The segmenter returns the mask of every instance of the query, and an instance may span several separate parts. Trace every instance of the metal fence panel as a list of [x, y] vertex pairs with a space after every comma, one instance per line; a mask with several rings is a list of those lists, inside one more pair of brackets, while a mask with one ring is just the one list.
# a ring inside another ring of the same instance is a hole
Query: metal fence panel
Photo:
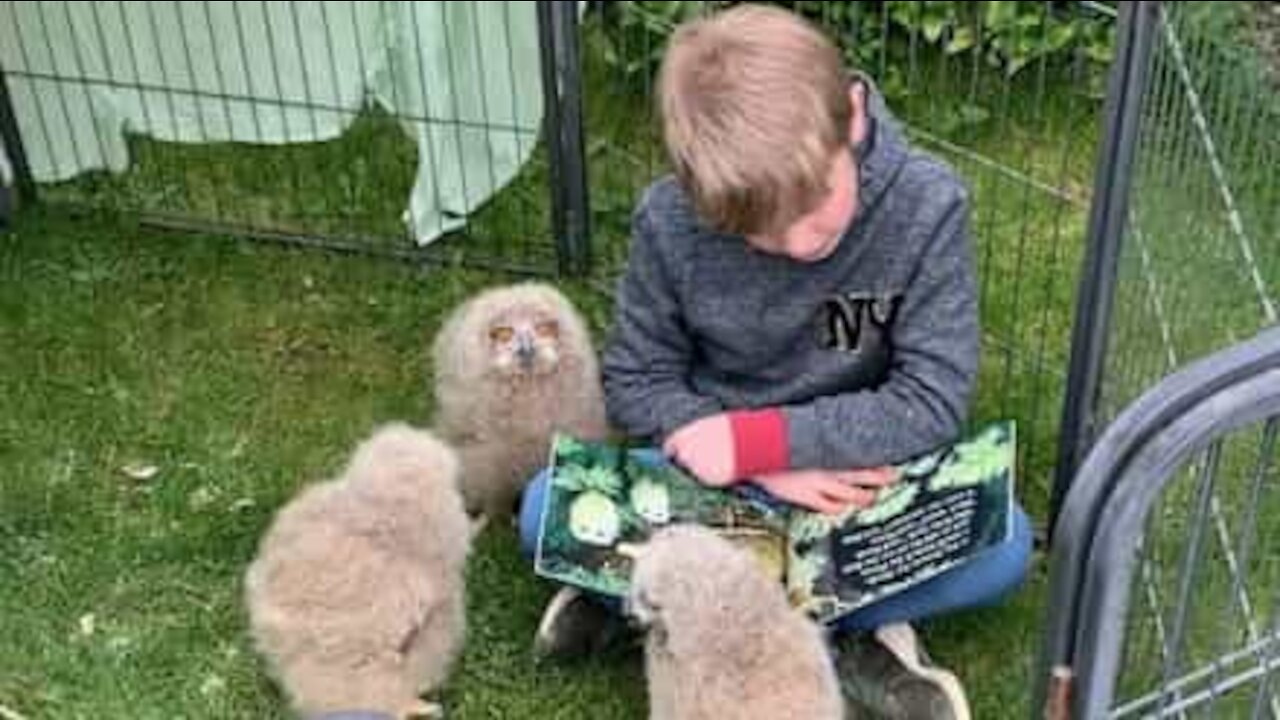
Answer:
[[[1069, 368], [1051, 506], [1056, 513], [1089, 442], [1098, 430], [1097, 410], [1102, 368], [1105, 363], [1118, 275], [1118, 264], [1131, 194], [1131, 184], [1157, 14], [1155, 2], [1132, 2], [1122, 5], [1116, 55], [1111, 67], [1103, 132], [1090, 212], [1089, 241], [1076, 302]], [[1050, 533], [1056, 519], [1050, 517]]]
[[[1276, 648], [1276, 590], [1280, 588], [1273, 559], [1277, 551], [1275, 534], [1270, 531], [1277, 508], [1275, 494], [1267, 490], [1275, 481], [1277, 417], [1273, 415], [1214, 440], [1176, 473], [1152, 509], [1137, 556], [1137, 576], [1132, 580], [1126, 644], [1111, 712], [1112, 717], [1183, 717], [1193, 709], [1196, 716], [1253, 717], [1261, 709], [1270, 717], [1280, 708], [1270, 686]], [[1262, 382], [1276, 383], [1280, 376], [1274, 372]]]
[[1233, 347], [1208, 356], [1156, 384], [1120, 414], [1095, 445], [1066, 504], [1053, 554], [1049, 627], [1041, 671], [1040, 700], [1055, 700], [1053, 717], [1272, 717], [1277, 709], [1272, 673], [1276, 670], [1280, 581], [1275, 524], [1276, 434], [1280, 408], [1280, 329], [1272, 329]]
[[1280, 628], [1280, 549], [1274, 544], [1276, 433], [1280, 404], [1280, 330], [1258, 331], [1276, 325], [1275, 289], [1280, 277], [1280, 216], [1274, 165], [1280, 145], [1269, 128], [1280, 113], [1280, 65], [1256, 35], [1264, 3], [1150, 3], [1141, 20], [1152, 36], [1145, 82], [1130, 107], [1140, 113], [1136, 136], [1123, 151], [1133, 157], [1132, 172], [1115, 180], [1129, 198], [1120, 231], [1090, 239], [1114, 242], [1112, 311], [1079, 322], [1104, 321], [1090, 381], [1095, 391], [1076, 397], [1079, 447], [1093, 446], [1089, 459], [1075, 475], [1055, 541], [1043, 698], [1073, 717], [1278, 717], [1280, 708], [1274, 684]]
[[[595, 277], [607, 286], [625, 259], [629, 215], [643, 187], [665, 169], [653, 111], [653, 74], [674, 23], [733, 3], [711, 1], [587, 3], [578, 38], [569, 37], [581, 3], [538, 3], [540, 39], [517, 18], [534, 3], [417, 3], [2, 3], [14, 40], [3, 61], [14, 102], [28, 110], [22, 133], [37, 167], [60, 177], [60, 162], [88, 166], [127, 162], [127, 173], [86, 173], [40, 187], [44, 199], [141, 213], [147, 220], [172, 226], [360, 249], [406, 250], [404, 204], [418, 218], [424, 206], [442, 208], [438, 222], [464, 236], [455, 243], [431, 243], [481, 263], [521, 270], [584, 270], [594, 255]], [[849, 63], [871, 74], [916, 143], [952, 163], [971, 186], [983, 309], [984, 360], [974, 421], [1015, 416], [1021, 423], [1023, 496], [1035, 515], [1046, 513], [1069, 353], [1069, 330], [1086, 224], [1103, 86], [1114, 30], [1113, 10], [1100, 2], [977, 2], [783, 2], [823, 26], [840, 45]], [[151, 132], [129, 134], [122, 148], [100, 124], [83, 124], [103, 102], [101, 96], [136, 106], [129, 122]], [[488, 67], [502, 86], [471, 88], [462, 80]], [[520, 82], [531, 46], [545, 82]], [[534, 95], [548, 117], [520, 115]], [[474, 163], [460, 151], [478, 142], [488, 150]], [[476, 197], [500, 185], [502, 190], [481, 203]], [[342, 82], [353, 72], [365, 85]]]

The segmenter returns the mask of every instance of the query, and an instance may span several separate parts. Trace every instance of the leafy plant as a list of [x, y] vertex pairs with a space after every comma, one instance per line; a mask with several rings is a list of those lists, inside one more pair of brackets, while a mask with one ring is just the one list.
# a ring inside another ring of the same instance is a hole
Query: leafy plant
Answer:
[[661, 1], [651, 0], [634, 0], [628, 2], [598, 3], [599, 12], [606, 29], [603, 52], [606, 63], [628, 81], [647, 78], [655, 73], [661, 61], [668, 37], [678, 25], [699, 15], [733, 3], [725, 2], [703, 2], [692, 0]]
[[[876, 70], [878, 86], [893, 103], [922, 90], [909, 71], [923, 56], [976, 59], [998, 76], [1011, 80], [1035, 64], [1062, 65], [1082, 58], [1088, 67], [1082, 85], [1090, 95], [1100, 96], [1106, 67], [1113, 55], [1114, 22], [1106, 15], [1073, 2], [1017, 2], [1002, 0], [972, 3], [947, 0], [906, 1], [896, 0], [825, 2], [814, 0], [796, 0], [773, 3], [793, 10], [827, 29], [843, 49], [848, 65]], [[737, 4], [731, 1], [717, 0], [705, 2], [639, 2], [599, 3], [603, 30], [602, 53], [611, 73], [628, 83], [648, 82], [659, 66], [669, 36], [676, 26], [691, 18]], [[934, 121], [934, 130], [944, 135], [988, 121], [992, 112], [980, 101], [970, 98], [949, 104]]]
[[1037, 60], [1074, 57], [1078, 52], [1097, 64], [1107, 64], [1112, 56], [1112, 24], [1106, 16], [1075, 7], [1078, 3], [1016, 2], [1009, 0], [989, 0], [985, 2], [956, 2], [949, 0], [862, 2], [818, 2], [807, 0], [783, 4], [837, 32], [851, 62], [864, 66], [876, 63], [885, 51], [884, 43], [906, 39], [908, 45], [926, 45], [950, 56], [979, 52], [988, 64], [1012, 77]]

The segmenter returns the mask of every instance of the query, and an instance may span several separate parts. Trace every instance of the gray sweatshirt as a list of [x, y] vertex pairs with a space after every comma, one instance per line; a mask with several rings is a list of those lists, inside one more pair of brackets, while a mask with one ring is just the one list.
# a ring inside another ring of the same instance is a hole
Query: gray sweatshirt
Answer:
[[978, 369], [980, 337], [967, 190], [954, 172], [939, 160], [909, 146], [879, 95], [870, 94], [871, 134], [861, 158], [860, 209], [835, 252], [819, 262], [804, 263], [754, 250], [741, 237], [714, 232], [699, 220], [687, 195], [671, 176], [649, 186], [634, 213], [629, 263], [617, 287], [615, 324], [603, 354], [602, 369], [610, 420], [629, 435], [656, 443], [687, 422], [719, 412], [768, 409], [782, 419], [775, 437], [790, 468], [854, 468], [905, 461], [955, 439], [965, 420]]

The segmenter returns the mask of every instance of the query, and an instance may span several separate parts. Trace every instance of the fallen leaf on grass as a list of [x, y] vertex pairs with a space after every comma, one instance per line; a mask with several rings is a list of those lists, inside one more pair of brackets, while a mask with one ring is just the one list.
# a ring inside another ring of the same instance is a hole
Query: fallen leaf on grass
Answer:
[[206, 486], [201, 486], [192, 492], [188, 497], [188, 505], [193, 510], [203, 510], [213, 503], [217, 495], [216, 491]]
[[136, 481], [143, 482], [147, 481], [155, 477], [160, 470], [154, 465], [143, 463], [131, 463], [122, 467], [121, 470], [125, 475]]
[[200, 688], [201, 694], [207, 696], [225, 690], [227, 685], [226, 680], [215, 674], [211, 674], [205, 679]]
[[25, 716], [21, 715], [16, 711], [9, 708], [3, 705], [0, 705], [0, 719], [7, 720], [26, 720]]
[[119, 656], [127, 656], [132, 650], [135, 644], [134, 640], [127, 636], [120, 635], [112, 637], [107, 643], [107, 648], [113, 653]]

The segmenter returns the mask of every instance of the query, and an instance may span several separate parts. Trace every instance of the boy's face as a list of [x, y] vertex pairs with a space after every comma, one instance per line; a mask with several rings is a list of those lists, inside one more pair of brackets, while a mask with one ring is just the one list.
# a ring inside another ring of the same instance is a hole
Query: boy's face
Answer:
[[[799, 262], [818, 262], [834, 253], [857, 211], [859, 182], [858, 171], [849, 145], [842, 145], [832, 158], [828, 181], [829, 192], [817, 207], [791, 224], [778, 236], [748, 236], [748, 242], [765, 252], [784, 256]], [[853, 108], [850, 124], [850, 142], [857, 143], [865, 137], [867, 121], [864, 112], [865, 89], [859, 83], [850, 90], [850, 98]]]

